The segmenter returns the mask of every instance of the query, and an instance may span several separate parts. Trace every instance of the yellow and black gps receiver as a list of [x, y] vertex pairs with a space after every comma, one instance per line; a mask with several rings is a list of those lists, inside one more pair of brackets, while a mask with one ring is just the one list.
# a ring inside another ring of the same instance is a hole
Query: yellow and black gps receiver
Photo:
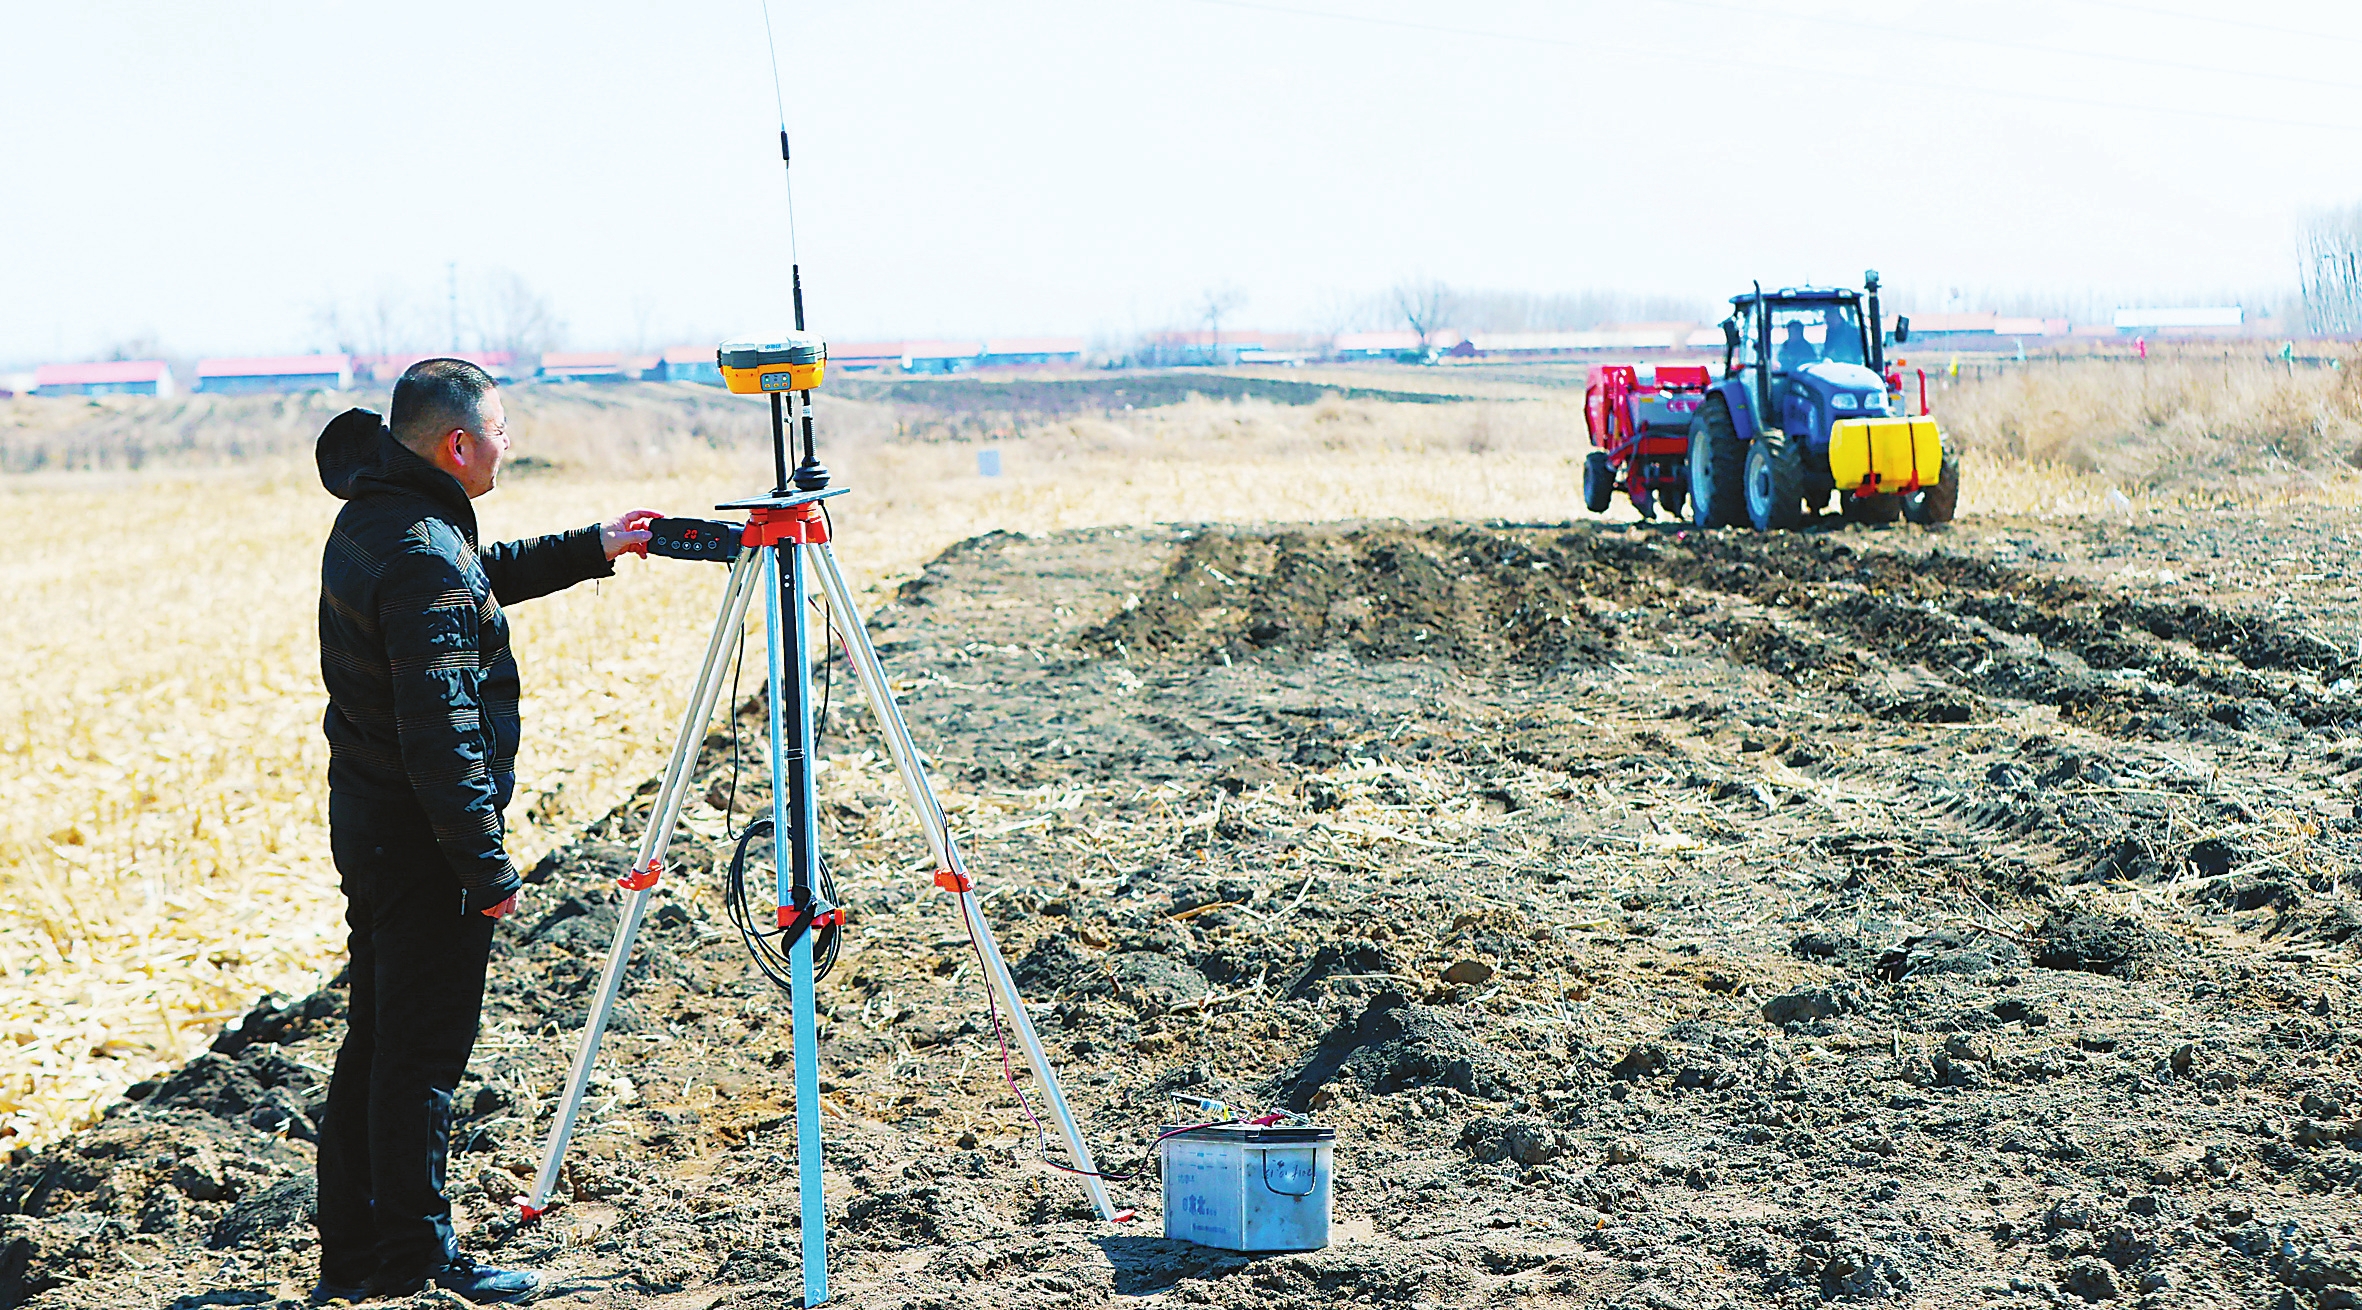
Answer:
[[817, 335], [798, 331], [782, 335], [746, 337], [721, 343], [717, 351], [717, 363], [729, 390], [738, 395], [809, 391], [822, 385], [827, 353], [825, 344]]

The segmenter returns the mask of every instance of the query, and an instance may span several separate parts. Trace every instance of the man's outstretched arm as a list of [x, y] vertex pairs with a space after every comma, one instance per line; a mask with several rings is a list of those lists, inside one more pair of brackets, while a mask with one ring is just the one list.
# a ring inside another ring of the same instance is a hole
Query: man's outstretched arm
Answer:
[[655, 510], [633, 509], [603, 524], [518, 541], [495, 543], [481, 549], [480, 558], [496, 599], [505, 606], [549, 594], [585, 580], [613, 576], [612, 560], [650, 540], [649, 523], [661, 516]]

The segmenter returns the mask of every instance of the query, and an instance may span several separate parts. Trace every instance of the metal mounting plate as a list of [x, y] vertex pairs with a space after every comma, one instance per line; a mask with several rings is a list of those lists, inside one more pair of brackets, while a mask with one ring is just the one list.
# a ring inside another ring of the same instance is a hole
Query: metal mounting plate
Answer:
[[812, 492], [796, 491], [783, 494], [773, 493], [717, 504], [714, 508], [723, 510], [765, 508], [788, 508], [846, 494], [851, 488], [832, 487]]

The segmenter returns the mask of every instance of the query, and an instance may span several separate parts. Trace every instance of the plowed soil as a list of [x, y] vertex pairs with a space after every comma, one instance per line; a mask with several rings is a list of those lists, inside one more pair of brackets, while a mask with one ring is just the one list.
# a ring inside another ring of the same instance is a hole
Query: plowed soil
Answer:
[[[1043, 1154], [1006, 1083], [968, 951], [838, 670], [822, 794], [852, 928], [820, 1001], [832, 1279], [843, 1304], [921, 1309], [1194, 1304], [1269, 1310], [1354, 1303], [1689, 1307], [1841, 1304], [2362, 1306], [2362, 1045], [2357, 990], [2362, 581], [2346, 563], [2357, 517], [2243, 512], [2101, 524], [1982, 521], [1949, 533], [1858, 527], [1767, 536], [1643, 527], [1384, 524], [986, 536], [949, 551], [870, 620], [1103, 1168], [1128, 1168], [1181, 1092], [1306, 1113], [1338, 1129], [1336, 1241], [1320, 1252], [1247, 1258], [1161, 1238], [1154, 1173], [1113, 1188], [1139, 1221], [1101, 1225]], [[707, 740], [698, 808], [648, 930], [556, 1212], [528, 1227], [512, 1219], [608, 942], [645, 791], [535, 870], [534, 901], [498, 946], [484, 1041], [461, 1097], [453, 1175], [472, 1250], [552, 1273], [548, 1305], [715, 1308], [793, 1305], [799, 1282], [786, 1002], [749, 969], [715, 893], [730, 820], [758, 812], [759, 704]], [[91, 1130], [0, 1175], [0, 1309], [253, 1304], [299, 1295], [311, 1276], [308, 1138], [341, 1023], [339, 986], [263, 1007], [201, 1059]]]

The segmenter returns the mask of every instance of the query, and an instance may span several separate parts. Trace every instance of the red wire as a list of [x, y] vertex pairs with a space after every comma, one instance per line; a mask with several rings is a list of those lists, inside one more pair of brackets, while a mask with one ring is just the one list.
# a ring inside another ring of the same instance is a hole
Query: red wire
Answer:
[[[1061, 1172], [1115, 1182], [1129, 1181], [1143, 1173], [1157, 1146], [1168, 1138], [1204, 1128], [1260, 1121], [1239, 1119], [1206, 1122], [1172, 1129], [1160, 1134], [1147, 1145], [1140, 1167], [1121, 1174], [1092, 1171], [1061, 1163], [1050, 1157], [1046, 1127], [1039, 1118], [1015, 1078], [1006, 1035], [998, 1015], [995, 991], [989, 976], [984, 979], [988, 1005], [988, 1015], [995, 1034], [1005, 1081], [1037, 1133], [1037, 1147], [1043, 1163]], [[982, 971], [990, 973], [971, 914], [968, 895], [955, 893], [961, 909], [963, 924]], [[1276, 1114], [1263, 1119], [1277, 1119]]]
[[964, 929], [967, 933], [983, 974], [988, 1004], [988, 1015], [996, 1037], [1005, 1080], [1023, 1111], [1036, 1128], [1039, 1147], [1044, 1159], [1048, 1158], [1046, 1127], [1042, 1124], [1015, 1079], [1006, 1036], [997, 1013], [997, 1002], [990, 972], [971, 914], [968, 893], [954, 893], [961, 910]]

